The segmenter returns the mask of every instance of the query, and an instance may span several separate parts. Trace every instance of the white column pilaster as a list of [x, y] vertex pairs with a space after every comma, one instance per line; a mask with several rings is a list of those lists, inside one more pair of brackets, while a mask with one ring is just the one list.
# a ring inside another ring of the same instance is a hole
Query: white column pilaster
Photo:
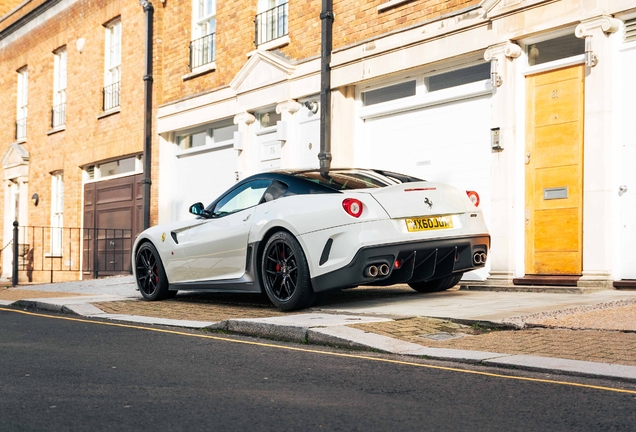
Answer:
[[252, 144], [252, 125], [256, 119], [251, 113], [247, 112], [236, 114], [233, 120], [234, 124], [238, 125], [238, 132], [235, 136], [235, 148], [240, 147], [238, 159], [237, 169], [239, 174], [239, 179], [243, 179], [257, 170], [256, 169], [251, 162], [254, 157], [255, 150]]
[[515, 181], [516, 127], [515, 104], [516, 74], [515, 60], [521, 53], [521, 48], [515, 44], [508, 41], [490, 47], [485, 51], [484, 60], [491, 62], [491, 81], [493, 86], [492, 105], [492, 113], [490, 129], [499, 129], [500, 150], [493, 149], [491, 163], [491, 221], [489, 229], [491, 235], [490, 272], [487, 283], [501, 285], [511, 284], [514, 273], [516, 246], [519, 240], [515, 236]]
[[297, 157], [298, 126], [297, 122], [294, 118], [294, 114], [300, 110], [301, 104], [294, 100], [290, 100], [279, 104], [276, 107], [276, 112], [281, 115], [281, 119], [282, 125], [279, 125], [278, 132], [279, 136], [284, 136], [287, 140], [281, 140], [281, 168], [294, 168]]
[[576, 36], [586, 40], [586, 47], [591, 50], [587, 55], [590, 59], [585, 75], [584, 157], [583, 166], [583, 267], [582, 276], [577, 285], [583, 287], [612, 287], [611, 273], [613, 264], [612, 249], [619, 246], [613, 243], [611, 222], [613, 210], [611, 193], [612, 179], [612, 74], [613, 60], [612, 35], [621, 27], [622, 21], [606, 16], [600, 16], [582, 21], [575, 29]]

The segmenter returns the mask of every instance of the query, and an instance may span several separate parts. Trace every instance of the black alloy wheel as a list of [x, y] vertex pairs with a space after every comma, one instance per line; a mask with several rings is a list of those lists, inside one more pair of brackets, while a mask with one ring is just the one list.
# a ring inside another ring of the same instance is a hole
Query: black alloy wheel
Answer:
[[151, 243], [148, 242], [141, 245], [138, 250], [135, 258], [136, 272], [136, 279], [137, 285], [142, 296], [146, 300], [162, 300], [168, 298], [174, 297], [177, 291], [168, 291], [169, 286], [163, 265], [156, 249]]
[[271, 301], [284, 312], [308, 307], [315, 301], [316, 296], [312, 289], [307, 262], [301, 247], [297, 240], [289, 233], [282, 231], [276, 233], [270, 237], [265, 246], [262, 254], [261, 273], [264, 288]]

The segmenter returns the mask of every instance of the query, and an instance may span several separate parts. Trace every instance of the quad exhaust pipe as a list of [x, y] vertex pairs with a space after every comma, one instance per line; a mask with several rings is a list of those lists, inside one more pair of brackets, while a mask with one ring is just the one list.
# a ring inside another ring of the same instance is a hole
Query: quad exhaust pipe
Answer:
[[374, 278], [379, 277], [383, 277], [388, 275], [390, 271], [389, 265], [385, 263], [380, 264], [373, 264], [366, 267], [364, 271], [364, 276], [367, 277]]
[[475, 252], [473, 256], [473, 261], [475, 265], [485, 264], [487, 259], [487, 254], [483, 252]]

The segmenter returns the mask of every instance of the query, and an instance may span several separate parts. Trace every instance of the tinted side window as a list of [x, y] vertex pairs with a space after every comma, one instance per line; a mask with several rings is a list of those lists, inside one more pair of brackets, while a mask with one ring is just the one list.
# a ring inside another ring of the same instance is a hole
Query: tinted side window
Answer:
[[288, 189], [287, 185], [279, 181], [273, 181], [267, 189], [262, 197], [261, 202], [267, 202], [275, 200], [281, 197]]
[[231, 192], [220, 200], [216, 205], [213, 211], [213, 217], [222, 217], [254, 206], [260, 203], [264, 193], [271, 184], [271, 180], [256, 180], [244, 184]]

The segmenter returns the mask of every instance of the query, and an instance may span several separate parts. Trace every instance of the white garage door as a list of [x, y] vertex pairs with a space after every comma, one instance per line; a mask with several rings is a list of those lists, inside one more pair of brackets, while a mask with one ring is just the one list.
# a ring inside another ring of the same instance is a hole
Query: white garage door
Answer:
[[193, 217], [188, 211], [190, 205], [197, 202], [201, 202], [206, 206], [236, 182], [236, 177], [238, 152], [231, 146], [216, 148], [204, 152], [182, 155], [177, 158], [175, 178], [177, 184], [173, 196], [175, 217], [171, 220], [186, 220]]
[[489, 127], [491, 114], [490, 97], [481, 97], [453, 102], [442, 105], [365, 120], [364, 149], [365, 166], [395, 171], [416, 176], [426, 180], [446, 182], [464, 190], [474, 190], [479, 193], [484, 211], [489, 210], [490, 192], [490, 174], [491, 156]]
[[[358, 160], [366, 167], [389, 170], [412, 175], [426, 180], [445, 182], [464, 190], [473, 190], [478, 192], [481, 200], [481, 207], [488, 225], [490, 221], [491, 171], [490, 125], [491, 117], [491, 99], [488, 95], [446, 103], [435, 106], [373, 118], [365, 120], [364, 129], [364, 137]], [[484, 270], [472, 275], [482, 280], [488, 275]]]
[[633, 73], [636, 69], [636, 45], [622, 53], [623, 64], [622, 68], [623, 74], [621, 90], [622, 104], [621, 170], [619, 184], [620, 206], [621, 217], [620, 230], [621, 246], [620, 263], [621, 279], [636, 279], [636, 168], [636, 126], [633, 120], [636, 114], [633, 103], [636, 93], [636, 84], [633, 78]]

